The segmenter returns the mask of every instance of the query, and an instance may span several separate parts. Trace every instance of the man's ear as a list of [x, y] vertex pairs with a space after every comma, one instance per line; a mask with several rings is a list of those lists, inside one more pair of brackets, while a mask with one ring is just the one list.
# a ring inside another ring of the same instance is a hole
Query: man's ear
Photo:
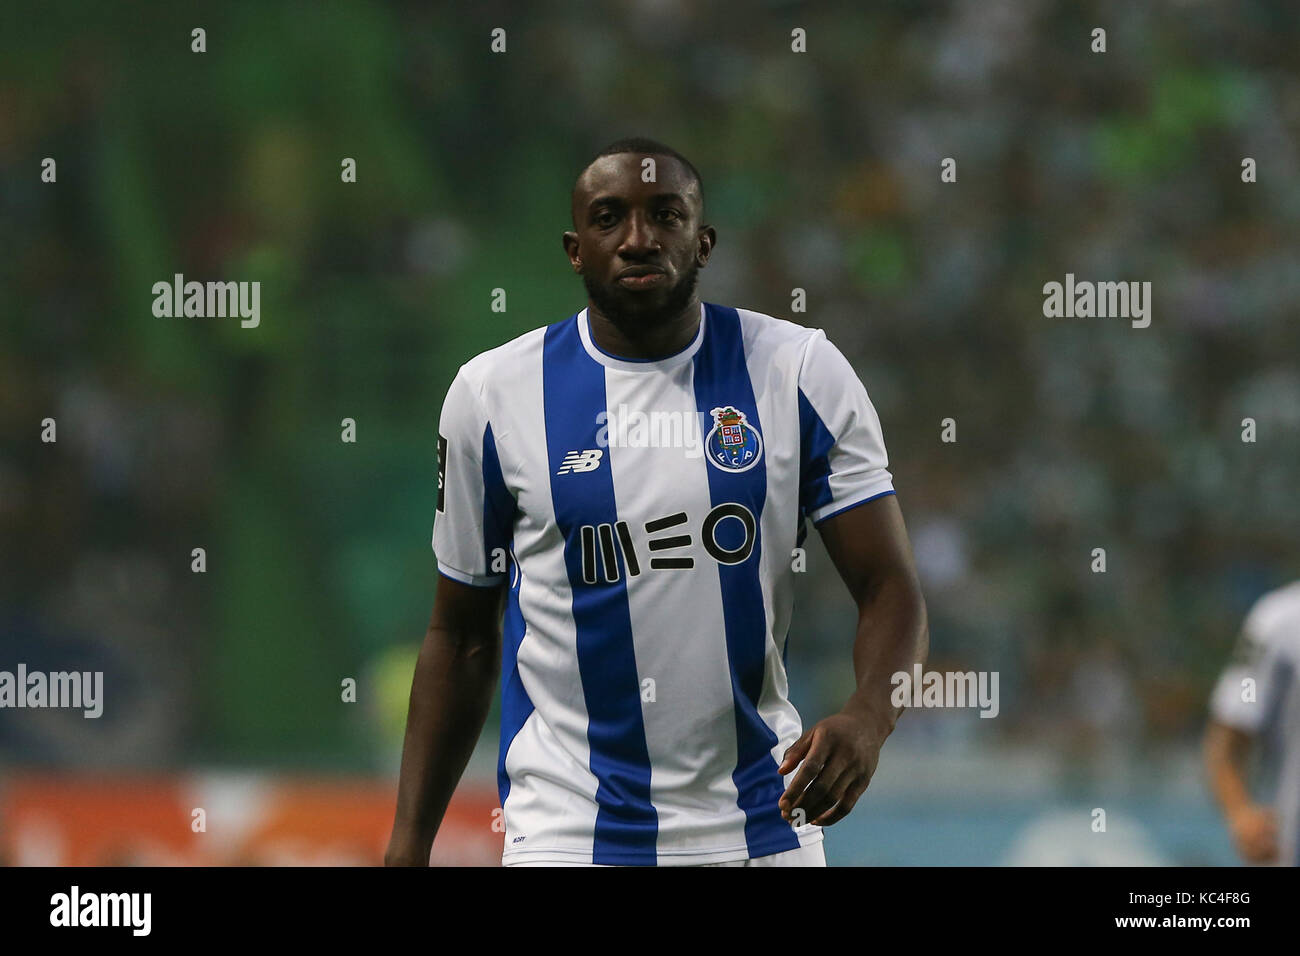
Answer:
[[562, 242], [566, 255], [570, 260], [574, 272], [580, 274], [582, 266], [581, 258], [578, 252], [579, 240], [576, 232], [567, 231], [562, 234]]
[[702, 226], [698, 236], [697, 263], [701, 268], [706, 265], [716, 243], [716, 230], [711, 226]]

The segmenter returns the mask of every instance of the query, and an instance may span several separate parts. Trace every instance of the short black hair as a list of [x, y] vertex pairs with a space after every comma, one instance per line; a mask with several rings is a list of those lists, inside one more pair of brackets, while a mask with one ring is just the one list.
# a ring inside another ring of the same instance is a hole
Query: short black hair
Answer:
[[[592, 157], [579, 174], [578, 179], [596, 161], [606, 156], [632, 153], [644, 155], [669, 156], [679, 161], [689, 172], [695, 183], [700, 196], [701, 210], [703, 206], [703, 188], [702, 179], [697, 169], [686, 157], [668, 145], [646, 137], [631, 137], [617, 140], [607, 146]], [[576, 192], [576, 178], [574, 188]]]

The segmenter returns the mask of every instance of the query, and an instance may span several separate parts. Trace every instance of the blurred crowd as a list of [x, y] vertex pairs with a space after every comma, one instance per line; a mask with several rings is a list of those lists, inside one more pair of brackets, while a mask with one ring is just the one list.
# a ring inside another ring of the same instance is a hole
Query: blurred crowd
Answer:
[[[599, 18], [554, 3], [457, 11], [424, 4], [250, 5], [196, 13], [162, 5], [147, 19], [112, 5], [28, 22], [0, 37], [0, 232], [8, 237], [0, 278], [0, 665], [103, 670], [110, 695], [104, 718], [0, 719], [0, 762], [163, 768], [202, 761], [388, 771], [397, 755], [412, 649], [422, 636], [436, 581], [431, 550], [437, 412], [456, 367], [477, 352], [583, 308], [586, 297], [560, 251], [572, 180], [592, 153], [622, 135], [653, 135], [688, 155], [700, 171], [718, 247], [701, 281], [703, 298], [823, 327], [859, 370], [879, 413], [929, 605], [933, 668], [1000, 672], [1000, 719], [904, 719], [929, 740], [1046, 746], [1097, 761], [1194, 741], [1245, 610], [1262, 592], [1300, 575], [1300, 323], [1297, 23], [1291, 3], [1052, 4], [1028, 0], [871, 6], [770, 4], [741, 20], [722, 7], [651, 0], [614, 4]], [[816, 544], [800, 581], [789, 654], [795, 701], [812, 720], [840, 704], [851, 686], [852, 606]], [[262, 282], [262, 321], [154, 317], [150, 288], [173, 277]], [[1042, 286], [1065, 278], [1153, 283], [1152, 321], [1044, 318]], [[490, 30], [507, 29], [506, 53], [489, 52]], [[206, 27], [207, 52], [190, 52], [192, 27]], [[806, 29], [808, 53], [790, 52], [793, 28]], [[42, 158], [57, 159], [57, 182], [40, 181]], [[808, 311], [791, 313], [792, 289], [806, 290]], [[957, 182], [940, 182], [940, 163], [955, 158]], [[1107, 29], [1107, 52], [1091, 52], [1095, 26]], [[1258, 182], [1242, 182], [1242, 158], [1256, 160]], [[356, 443], [340, 441], [343, 418], [357, 421]], [[344, 679], [359, 681], [355, 705], [340, 698]], [[507, 290], [507, 312], [491, 311], [493, 289]], [[356, 183], [339, 179], [346, 157], [357, 161]], [[56, 420], [57, 442], [42, 442], [43, 419]]]

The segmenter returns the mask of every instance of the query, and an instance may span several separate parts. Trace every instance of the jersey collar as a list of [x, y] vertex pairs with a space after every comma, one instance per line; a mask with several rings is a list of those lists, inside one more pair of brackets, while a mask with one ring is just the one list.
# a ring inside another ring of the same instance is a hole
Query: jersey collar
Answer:
[[701, 300], [701, 320], [696, 335], [690, 344], [674, 355], [655, 360], [640, 360], [620, 358], [604, 351], [597, 346], [591, 336], [588, 319], [588, 309], [584, 308], [576, 317], [579, 334], [583, 347], [591, 358], [608, 368], [634, 372], [659, 371], [671, 369], [691, 360], [701, 347], [703, 341], [707, 319], [707, 309]]

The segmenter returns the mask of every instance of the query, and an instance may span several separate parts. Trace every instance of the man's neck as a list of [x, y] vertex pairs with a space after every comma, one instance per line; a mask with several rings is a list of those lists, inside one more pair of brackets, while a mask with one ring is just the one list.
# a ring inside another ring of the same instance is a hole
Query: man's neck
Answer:
[[669, 357], [682, 351], [692, 342], [698, 332], [701, 318], [701, 305], [697, 297], [693, 297], [685, 309], [670, 320], [647, 325], [631, 323], [619, 324], [599, 312], [589, 300], [588, 323], [593, 341], [603, 351], [620, 358], [639, 360], [655, 360]]

